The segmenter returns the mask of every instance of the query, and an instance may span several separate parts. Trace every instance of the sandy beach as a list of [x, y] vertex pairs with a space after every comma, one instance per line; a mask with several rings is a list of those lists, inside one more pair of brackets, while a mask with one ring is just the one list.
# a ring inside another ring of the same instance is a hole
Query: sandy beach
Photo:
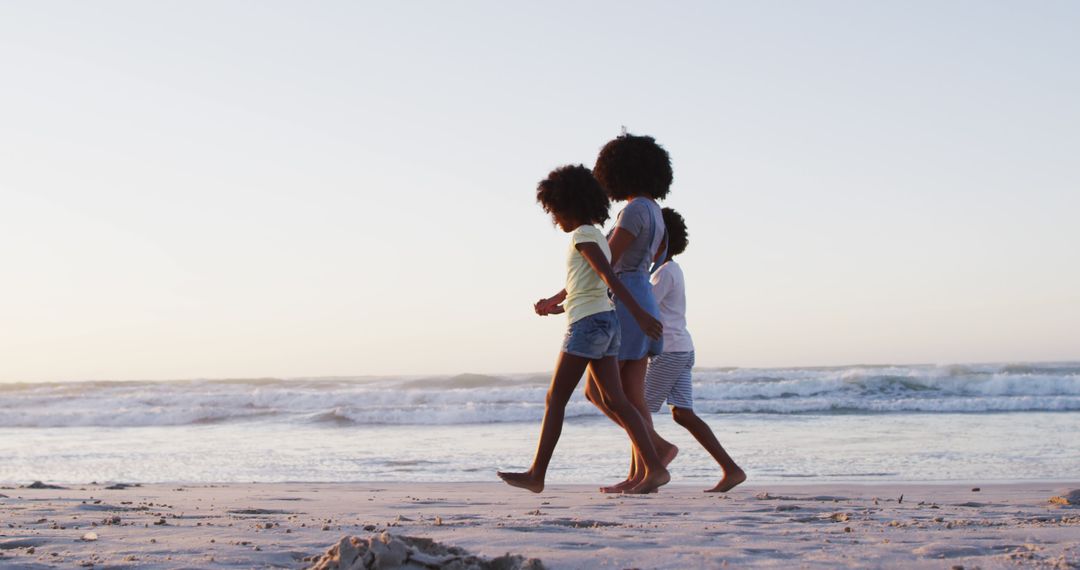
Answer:
[[[1080, 161], [1080, 2], [957, 1], [661, 2], [65, 1], [0, 0], [0, 352], [0, 570], [92, 569], [249, 570], [1049, 569], [1080, 570]], [[659, 490], [647, 495], [611, 494], [631, 470], [635, 489]]]
[[411, 483], [156, 485], [86, 484], [59, 489], [9, 485], [0, 488], [0, 567], [9, 568], [305, 568], [344, 536], [372, 537], [386, 531], [398, 536], [425, 537], [489, 558], [511, 553], [538, 559], [548, 568], [738, 568], [742, 567], [859, 568], [927, 567], [931, 568], [1080, 567], [1080, 482], [1073, 483], [957, 484], [883, 484], [745, 485], [727, 495], [704, 494], [699, 487], [671, 485], [650, 496], [603, 495], [583, 485], [553, 486], [538, 496], [494, 483], [415, 484]]

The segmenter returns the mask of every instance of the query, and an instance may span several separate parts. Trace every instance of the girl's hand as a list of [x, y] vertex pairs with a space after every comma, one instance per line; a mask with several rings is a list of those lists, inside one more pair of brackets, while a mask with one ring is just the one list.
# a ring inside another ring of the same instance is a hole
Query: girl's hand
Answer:
[[[534, 310], [538, 315], [543, 316], [551, 314], [557, 314], [562, 312], [559, 302], [556, 298], [547, 298], [538, 300], [534, 305]], [[555, 311], [556, 307], [560, 309], [558, 312]]]
[[543, 300], [533, 307], [538, 315], [543, 316], [561, 314], [565, 312], [564, 306], [558, 304], [541, 306], [541, 303], [548, 300]]
[[558, 306], [566, 299], [567, 294], [565, 289], [557, 293], [552, 298], [541, 299], [534, 305], [534, 309], [538, 315], [543, 316], [550, 314], [559, 314], [563, 312], [563, 308]]
[[659, 339], [662, 337], [663, 329], [662, 323], [644, 310], [640, 310], [633, 315], [635, 319], [646, 335], [653, 339]]

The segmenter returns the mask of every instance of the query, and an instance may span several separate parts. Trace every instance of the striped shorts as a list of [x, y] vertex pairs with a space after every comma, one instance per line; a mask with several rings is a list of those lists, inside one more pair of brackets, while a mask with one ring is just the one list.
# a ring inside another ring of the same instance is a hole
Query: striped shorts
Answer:
[[665, 352], [650, 359], [645, 380], [645, 397], [649, 410], [654, 413], [659, 411], [666, 399], [669, 406], [688, 409], [693, 409], [692, 384], [692, 377], [691, 372], [695, 362], [695, 355], [693, 350], [686, 352]]

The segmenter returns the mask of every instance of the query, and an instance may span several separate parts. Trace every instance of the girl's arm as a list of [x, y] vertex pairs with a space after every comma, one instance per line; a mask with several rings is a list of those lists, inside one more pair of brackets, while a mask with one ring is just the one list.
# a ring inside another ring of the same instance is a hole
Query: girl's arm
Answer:
[[541, 299], [534, 305], [534, 309], [537, 314], [541, 316], [545, 316], [549, 314], [561, 314], [564, 310], [560, 305], [565, 300], [567, 293], [565, 288], [551, 298]]
[[658, 339], [662, 337], [663, 327], [660, 322], [640, 306], [629, 291], [617, 277], [603, 252], [598, 244], [589, 242], [577, 244], [576, 247], [611, 290], [627, 307], [643, 331], [651, 338]]

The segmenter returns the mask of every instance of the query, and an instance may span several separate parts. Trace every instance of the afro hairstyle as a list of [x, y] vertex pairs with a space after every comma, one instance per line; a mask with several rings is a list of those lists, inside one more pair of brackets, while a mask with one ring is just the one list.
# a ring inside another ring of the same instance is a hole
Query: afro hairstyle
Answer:
[[610, 198], [615, 201], [626, 200], [639, 195], [660, 199], [668, 195], [673, 179], [673, 175], [669, 153], [651, 137], [623, 134], [604, 145], [599, 154], [593, 170], [595, 176]]
[[602, 188], [589, 169], [580, 164], [562, 166], [552, 171], [537, 185], [536, 198], [546, 212], [568, 217], [582, 224], [602, 224], [610, 218], [608, 213], [610, 202]]
[[664, 223], [667, 229], [669, 242], [668, 247], [668, 258], [673, 257], [684, 252], [688, 244], [688, 230], [683, 216], [671, 208], [665, 207], [661, 210]]

